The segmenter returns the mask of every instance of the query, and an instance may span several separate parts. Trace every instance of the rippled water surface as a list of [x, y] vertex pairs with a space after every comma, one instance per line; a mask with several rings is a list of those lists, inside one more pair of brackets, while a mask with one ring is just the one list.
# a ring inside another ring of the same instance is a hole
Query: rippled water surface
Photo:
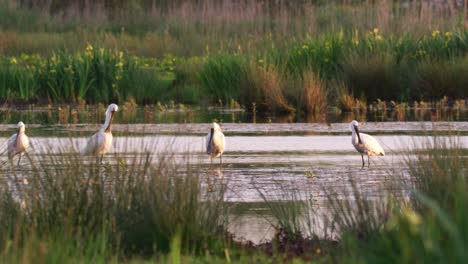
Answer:
[[[182, 163], [189, 157], [194, 166], [201, 167], [205, 186], [212, 188], [222, 185], [227, 187], [225, 199], [230, 202], [243, 205], [244, 210], [233, 217], [233, 222], [230, 228], [237, 237], [251, 240], [255, 242], [270, 238], [273, 232], [270, 223], [271, 219], [260, 194], [264, 194], [269, 199], [288, 199], [288, 190], [297, 190], [304, 198], [312, 200], [320, 211], [326, 208], [326, 192], [336, 192], [345, 199], [349, 199], [345, 192], [350, 190], [350, 178], [356, 182], [368, 199], [372, 199], [385, 196], [389, 191], [393, 191], [406, 176], [405, 160], [409, 155], [404, 153], [430, 139], [436, 133], [448, 138], [455, 135], [464, 147], [468, 147], [468, 124], [465, 113], [440, 121], [365, 121], [361, 123], [361, 131], [375, 136], [385, 149], [386, 157], [371, 157], [371, 167], [361, 169], [361, 157], [353, 148], [347, 120], [306, 123], [279, 123], [272, 122], [258, 123], [240, 123], [226, 122], [222, 125], [226, 138], [226, 150], [222, 167], [217, 163], [210, 169], [210, 159], [203, 153], [204, 137], [209, 130], [211, 120], [216, 118], [226, 120], [235, 113], [214, 112], [206, 117], [191, 117], [195, 122], [187, 124], [185, 119], [166, 120], [165, 123], [146, 123], [139, 117], [128, 117], [130, 121], [126, 122], [124, 117], [117, 118], [117, 124], [113, 125], [114, 144], [110, 153], [104, 158], [105, 162], [112, 163], [115, 156], [130, 157], [149, 150], [155, 158], [169, 154]], [[65, 155], [81, 148], [88, 137], [101, 127], [89, 118], [77, 119], [72, 123], [73, 114], [69, 113], [69, 123], [62, 123], [53, 118], [59, 113], [50, 112], [52, 122], [40, 122], [41, 118], [46, 120], [47, 112], [32, 113], [11, 111], [9, 115], [11, 119], [22, 118], [33, 122], [26, 122], [27, 128], [26, 132], [31, 138], [32, 147], [29, 153], [32, 159], [40, 159], [45, 155]], [[7, 137], [15, 132], [14, 120], [8, 123], [0, 125], [1, 151], [5, 150]], [[4, 168], [1, 173], [8, 173], [7, 155], [3, 154], [1, 158]], [[27, 167], [24, 173], [27, 177]]]

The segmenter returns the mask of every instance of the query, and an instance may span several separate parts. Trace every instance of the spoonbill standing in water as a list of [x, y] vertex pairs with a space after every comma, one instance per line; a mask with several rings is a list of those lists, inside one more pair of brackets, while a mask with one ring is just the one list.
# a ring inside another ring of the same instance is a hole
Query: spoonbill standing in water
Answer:
[[212, 166], [213, 162], [213, 158], [220, 157], [220, 165], [222, 165], [222, 155], [225, 149], [225, 138], [219, 125], [215, 122], [213, 122], [212, 125], [211, 129], [206, 138], [206, 152], [210, 155], [211, 163]]
[[114, 113], [118, 111], [118, 106], [115, 104], [110, 104], [106, 111], [106, 118], [102, 128], [89, 139], [85, 147], [81, 152], [82, 155], [91, 155], [100, 156], [100, 161], [102, 163], [103, 155], [107, 153], [110, 148], [112, 144], [112, 140], [113, 138], [111, 130], [111, 125]]
[[360, 124], [354, 119], [350, 124], [350, 128], [352, 132], [352, 143], [356, 150], [361, 154], [362, 160], [362, 168], [364, 168], [365, 164], [363, 155], [366, 154], [368, 157], [368, 167], [370, 167], [370, 156], [374, 156], [378, 155], [382, 156], [386, 155], [383, 149], [376, 139], [368, 134], [360, 133], [358, 128]]
[[12, 160], [14, 156], [19, 155], [19, 158], [17, 164], [18, 167], [22, 156], [27, 150], [29, 146], [29, 139], [27, 135], [25, 133], [25, 125], [24, 123], [20, 121], [17, 125], [17, 133], [14, 134], [9, 138], [8, 143], [8, 156], [10, 160]]

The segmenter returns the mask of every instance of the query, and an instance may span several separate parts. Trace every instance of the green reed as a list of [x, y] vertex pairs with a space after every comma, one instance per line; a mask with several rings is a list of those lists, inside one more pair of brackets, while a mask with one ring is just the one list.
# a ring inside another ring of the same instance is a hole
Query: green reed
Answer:
[[76, 53], [58, 52], [46, 58], [36, 55], [28, 55], [24, 54], [19, 57], [5, 57], [1, 59], [0, 70], [0, 79], [1, 85], [0, 92], [3, 100], [15, 99], [58, 102], [104, 102], [128, 100], [133, 97], [142, 103], [153, 98], [161, 98], [173, 79], [173, 67], [174, 59], [170, 57], [160, 60], [133, 57], [120, 51], [98, 48], [89, 45], [84, 52]]
[[[317, 85], [326, 105], [340, 105], [340, 98], [343, 92], [342, 86], [351, 94], [363, 101], [391, 100], [407, 102], [417, 100], [437, 100], [446, 95], [453, 99], [466, 97], [465, 89], [467, 80], [461, 72], [466, 70], [467, 35], [466, 31], [442, 33], [436, 30], [430, 35], [415, 39], [407, 35], [399, 36], [387, 36], [377, 29], [367, 32], [348, 34], [342, 32], [297, 43], [286, 49], [279, 48], [263, 54], [218, 55], [209, 57], [200, 74], [203, 85], [214, 102], [220, 100], [224, 102], [234, 99], [248, 109], [251, 104], [271, 106], [262, 108], [270, 111], [275, 109], [272, 105], [277, 105], [276, 109], [281, 111], [293, 108], [310, 112], [314, 108], [309, 105], [301, 106], [303, 92], [293, 92], [303, 86], [311, 74], [318, 77]], [[275, 100], [267, 100], [274, 93]]]

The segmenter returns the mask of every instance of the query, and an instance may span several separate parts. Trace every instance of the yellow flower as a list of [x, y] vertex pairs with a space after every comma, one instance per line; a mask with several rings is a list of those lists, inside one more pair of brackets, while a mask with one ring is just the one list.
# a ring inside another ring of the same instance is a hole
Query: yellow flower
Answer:
[[10, 59], [10, 63], [13, 64], [17, 64], [17, 61], [15, 57], [13, 57]]
[[383, 40], [383, 37], [381, 35], [377, 35], [376, 38], [376, 40], [380, 40], [378, 41]]
[[435, 38], [440, 35], [440, 31], [438, 30], [434, 30], [432, 33], [432, 37]]
[[320, 248], [317, 248], [316, 250], [316, 254], [320, 254], [321, 252]]
[[404, 214], [409, 223], [413, 225], [418, 225], [422, 223], [422, 219], [420, 215], [416, 212], [410, 208], [406, 208], [405, 210], [404, 208]]
[[454, 34], [451, 32], [445, 32], [445, 36], [449, 38]]
[[86, 49], [86, 51], [90, 51], [89, 52], [93, 51], [93, 46], [92, 45], [88, 43]]
[[378, 28], [374, 28], [373, 31], [374, 34], [378, 34], [379, 33], [379, 29]]
[[308, 49], [308, 46], [307, 45], [303, 45], [302, 48], [303, 49]]

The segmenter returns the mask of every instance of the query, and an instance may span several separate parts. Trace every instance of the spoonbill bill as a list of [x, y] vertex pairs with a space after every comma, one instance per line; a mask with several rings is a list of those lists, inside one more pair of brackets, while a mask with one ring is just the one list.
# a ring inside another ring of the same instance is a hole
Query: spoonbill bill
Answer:
[[113, 119], [114, 113], [118, 111], [118, 106], [115, 104], [110, 104], [106, 111], [106, 118], [104, 123], [100, 130], [93, 135], [88, 141], [86, 145], [81, 152], [82, 155], [91, 155], [100, 156], [100, 161], [102, 163], [103, 155], [107, 153], [111, 146], [113, 138], [111, 130], [111, 124]]
[[210, 131], [207, 136], [206, 139], [206, 153], [210, 155], [211, 163], [212, 166], [213, 162], [213, 158], [220, 157], [220, 165], [222, 165], [222, 154], [224, 153], [225, 147], [225, 138], [219, 125], [215, 122], [213, 122]]
[[364, 133], [360, 133], [358, 128], [360, 124], [354, 119], [350, 124], [350, 128], [352, 132], [352, 141], [351, 139], [352, 144], [355, 148], [361, 155], [362, 159], [362, 169], [365, 165], [364, 156], [365, 153], [368, 157], [368, 167], [370, 167], [370, 156], [378, 156], [376, 155], [384, 156], [385, 154], [384, 150], [375, 138], [369, 135]]
[[17, 164], [18, 167], [22, 156], [27, 150], [29, 146], [29, 139], [27, 135], [25, 133], [25, 125], [24, 123], [20, 121], [17, 125], [17, 133], [14, 134], [9, 138], [8, 143], [8, 156], [11, 162], [14, 156], [19, 155], [19, 158]]

